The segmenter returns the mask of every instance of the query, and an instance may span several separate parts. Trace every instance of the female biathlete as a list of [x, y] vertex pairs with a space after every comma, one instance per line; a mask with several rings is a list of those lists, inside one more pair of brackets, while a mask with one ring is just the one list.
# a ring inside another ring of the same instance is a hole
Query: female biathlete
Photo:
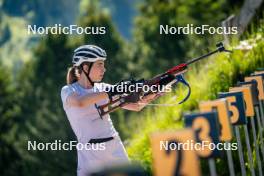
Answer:
[[[63, 104], [63, 107], [66, 113], [71, 126], [77, 138], [78, 142], [86, 145], [90, 144], [94, 145], [103, 144], [105, 145], [95, 149], [86, 150], [88, 149], [77, 150], [78, 158], [78, 163], [77, 176], [85, 176], [109, 164], [130, 163], [126, 152], [118, 134], [113, 125], [109, 115], [105, 115], [102, 119], [100, 117], [96, 108], [95, 109], [95, 104], [100, 105], [107, 103], [111, 97], [122, 93], [113, 91], [107, 92], [103, 92], [103, 88], [110, 85], [105, 83], [100, 83], [106, 70], [104, 66], [104, 62], [106, 59], [106, 52], [98, 46], [92, 45], [84, 45], [77, 48], [74, 52], [72, 63], [74, 64], [69, 70], [67, 76], [67, 85], [64, 86], [61, 91], [61, 96]], [[154, 94], [150, 94], [138, 102], [140, 103], [131, 103], [121, 108], [134, 111], [139, 111], [147, 104], [158, 97], [160, 95]]]

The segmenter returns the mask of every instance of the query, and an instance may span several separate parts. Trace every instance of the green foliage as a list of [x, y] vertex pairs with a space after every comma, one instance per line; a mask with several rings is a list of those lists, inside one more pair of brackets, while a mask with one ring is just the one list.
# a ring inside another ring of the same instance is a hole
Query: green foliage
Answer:
[[[17, 116], [19, 123], [14, 123], [17, 127], [15, 131], [16, 133], [15, 138], [16, 142], [12, 143], [16, 148], [22, 161], [22, 162], [13, 163], [14, 170], [20, 170], [20, 175], [27, 175], [27, 173], [31, 173], [34, 175], [46, 175], [51, 172], [57, 175], [63, 174], [66, 175], [72, 175], [75, 171], [75, 165], [76, 165], [73, 152], [65, 151], [37, 151], [27, 150], [28, 145], [27, 141], [48, 142], [54, 142], [55, 140], [68, 141], [74, 138], [68, 122], [61, 107], [60, 98], [60, 90], [65, 81], [65, 77], [70, 54], [72, 49], [67, 46], [67, 41], [66, 37], [62, 35], [60, 36], [52, 35], [43, 40], [35, 52], [35, 56], [37, 59], [33, 62], [27, 64], [18, 77], [17, 94], [17, 103], [21, 111]], [[49, 159], [49, 162], [41, 162]], [[58, 168], [65, 168], [60, 171]], [[8, 163], [11, 161], [5, 161]]]
[[[15, 175], [15, 173], [13, 165], [19, 163], [20, 160], [21, 162], [21, 157], [17, 150], [15, 145], [12, 145], [16, 142], [15, 137], [15, 132], [17, 128], [14, 124], [20, 120], [16, 118], [17, 114], [21, 111], [17, 105], [17, 101], [14, 96], [15, 92], [14, 88], [11, 83], [11, 79], [10, 70], [3, 66], [1, 62], [0, 63], [0, 112], [1, 116], [0, 121], [0, 132], [1, 130], [0, 137], [0, 174], [3, 175]], [[5, 169], [10, 167], [10, 170]], [[12, 161], [14, 162], [9, 162]]]
[[17, 17], [11, 17], [7, 16], [2, 13], [0, 13], [1, 18], [0, 23], [0, 30], [1, 34], [0, 41], [0, 52], [1, 62], [6, 66], [14, 70], [15, 75], [24, 63], [32, 58], [32, 52], [31, 50], [32, 46], [29, 41], [29, 38], [27, 34], [27, 30], [25, 27], [28, 23], [29, 22], [25, 19]]
[[2, 11], [10, 16], [23, 16], [32, 20], [32, 23], [41, 26], [54, 23], [69, 24], [75, 18], [77, 13], [76, 12], [78, 9], [79, 0], [70, 0], [66, 1], [60, 0], [56, 1], [48, 0], [36, 0], [38, 1], [32, 0], [2, 0], [1, 5], [0, 3], [0, 8]]
[[160, 35], [160, 29], [159, 25], [167, 25], [176, 27], [185, 26], [188, 24], [192, 24], [195, 26], [199, 26], [205, 24], [213, 26], [220, 26], [219, 22], [227, 17], [225, 5], [227, 1], [221, 0], [216, 1], [212, 0], [201, 1], [197, 0], [186, 1], [182, 0], [161, 1], [159, 0], [145, 0], [140, 7], [140, 15], [135, 20], [135, 28], [134, 32], [135, 40], [135, 49], [134, 58], [137, 65], [142, 66], [135, 69], [142, 75], [142, 70], [146, 70], [143, 73], [146, 78], [154, 74], [158, 74], [163, 71], [171, 65], [175, 65], [183, 61], [186, 56], [193, 56], [193, 53], [200, 54], [206, 44], [207, 46], [216, 42], [213, 39], [218, 37], [210, 35], [191, 35], [179, 34], [175, 35], [171, 34], [166, 34]]

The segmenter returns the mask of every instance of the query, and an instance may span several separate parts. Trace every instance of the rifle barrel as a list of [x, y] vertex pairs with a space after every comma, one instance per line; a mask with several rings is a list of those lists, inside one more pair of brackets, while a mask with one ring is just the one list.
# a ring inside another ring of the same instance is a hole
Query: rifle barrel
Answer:
[[219, 51], [218, 49], [216, 50], [201, 56], [197, 58], [195, 58], [187, 62], [186, 65], [189, 65], [200, 60], [205, 58]]

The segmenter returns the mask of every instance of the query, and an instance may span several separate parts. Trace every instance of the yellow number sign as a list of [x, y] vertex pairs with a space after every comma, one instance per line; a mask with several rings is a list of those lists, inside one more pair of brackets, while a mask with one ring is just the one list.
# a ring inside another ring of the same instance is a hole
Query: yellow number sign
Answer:
[[217, 100], [205, 102], [200, 103], [199, 106], [201, 112], [209, 112], [215, 110], [218, 112], [218, 116], [220, 125], [220, 140], [223, 141], [230, 141], [232, 138], [231, 122], [230, 121], [228, 107], [227, 100], [225, 99], [217, 99]]
[[250, 81], [254, 80], [257, 81], [258, 94], [258, 98], [261, 100], [264, 100], [264, 89], [262, 76], [252, 76], [248, 77], [245, 77], [245, 81]]
[[[212, 112], [185, 114], [184, 117], [184, 122], [186, 127], [192, 127], [196, 134], [196, 139], [197, 143], [200, 143], [205, 142], [209, 144], [210, 143], [214, 143], [216, 146], [219, 142], [219, 130], [218, 117], [217, 112], [214, 111]], [[220, 152], [216, 149], [212, 150], [209, 146], [204, 145], [204, 147], [202, 148], [196, 148], [197, 155], [203, 158], [211, 158], [220, 156]]]
[[247, 122], [247, 120], [245, 112], [245, 107], [244, 103], [243, 94], [242, 92], [222, 92], [218, 94], [219, 99], [220, 98], [226, 98], [228, 103], [229, 113], [230, 111], [230, 117], [232, 125], [239, 125], [246, 124]]
[[254, 107], [252, 94], [251, 87], [249, 84], [248, 86], [238, 87], [232, 87], [228, 90], [231, 92], [241, 92], [243, 93], [244, 103], [245, 101], [246, 112], [246, 116], [250, 117], [254, 116]]
[[185, 129], [172, 132], [155, 133], [151, 135], [151, 141], [153, 160], [153, 167], [155, 176], [174, 176], [178, 175], [191, 176], [200, 176], [200, 166], [198, 157], [195, 151], [191, 146], [195, 141], [193, 129], [187, 128]]

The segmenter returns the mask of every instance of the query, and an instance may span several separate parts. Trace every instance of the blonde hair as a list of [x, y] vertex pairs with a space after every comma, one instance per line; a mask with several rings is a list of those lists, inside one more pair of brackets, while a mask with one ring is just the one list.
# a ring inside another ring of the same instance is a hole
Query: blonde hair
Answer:
[[81, 71], [82, 71], [80, 67], [73, 66], [69, 68], [68, 71], [66, 78], [66, 80], [67, 84], [71, 84], [78, 81], [80, 77]]
[[91, 63], [89, 62], [85, 62], [83, 63], [79, 66], [73, 66], [69, 68], [67, 74], [66, 78], [66, 82], [67, 84], [71, 84], [78, 81], [80, 78], [80, 76], [82, 72], [82, 67], [84, 64], [90, 66]]

